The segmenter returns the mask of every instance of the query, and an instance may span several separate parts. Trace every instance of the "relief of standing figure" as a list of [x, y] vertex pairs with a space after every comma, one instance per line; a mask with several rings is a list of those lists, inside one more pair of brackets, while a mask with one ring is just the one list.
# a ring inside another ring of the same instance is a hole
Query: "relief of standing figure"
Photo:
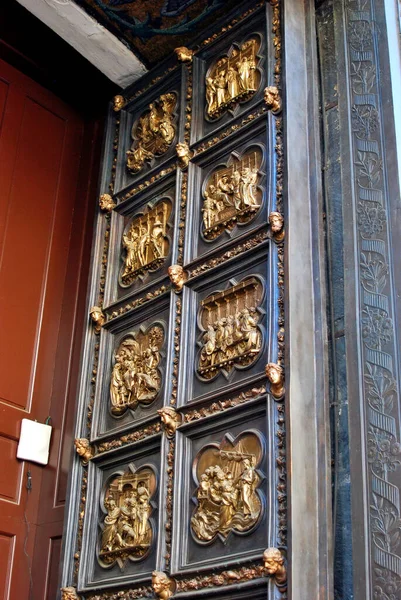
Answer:
[[245, 102], [251, 99], [252, 95], [256, 92], [260, 82], [260, 78], [257, 72], [257, 54], [260, 44], [259, 40], [251, 38], [240, 46], [236, 45], [232, 48], [228, 56], [220, 57], [208, 71], [205, 80], [206, 114], [211, 118], [218, 118], [225, 110], [233, 108], [239, 102]]

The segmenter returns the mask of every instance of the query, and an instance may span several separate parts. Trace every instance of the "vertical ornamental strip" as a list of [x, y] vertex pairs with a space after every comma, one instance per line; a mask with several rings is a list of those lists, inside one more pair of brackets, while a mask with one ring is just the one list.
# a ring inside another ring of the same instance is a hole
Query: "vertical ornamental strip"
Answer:
[[384, 600], [401, 595], [401, 578], [400, 461], [401, 447], [399, 443], [399, 392], [397, 381], [396, 347], [392, 277], [392, 260], [389, 237], [389, 200], [387, 190], [387, 174], [384, 149], [383, 107], [380, 94], [380, 67], [378, 61], [378, 30], [374, 12], [374, 3], [363, 0], [347, 2], [346, 13], [351, 109], [352, 145], [358, 238], [360, 297], [360, 331], [362, 340], [364, 401], [368, 484], [369, 489], [370, 568], [374, 598]]

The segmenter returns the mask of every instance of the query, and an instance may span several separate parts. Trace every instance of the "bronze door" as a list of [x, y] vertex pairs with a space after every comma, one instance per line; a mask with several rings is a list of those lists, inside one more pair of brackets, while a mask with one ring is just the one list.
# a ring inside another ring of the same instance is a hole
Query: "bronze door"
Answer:
[[70, 507], [65, 539], [64, 598], [88, 598], [193, 597], [244, 598], [251, 592], [257, 598], [283, 598], [286, 593], [286, 503], [284, 401], [284, 346], [282, 152], [280, 8], [276, 5], [256, 5], [211, 32], [192, 49], [178, 48], [170, 60], [115, 98], [110, 110], [93, 263], [88, 324], [84, 352], [77, 424], [77, 457], [71, 475]]

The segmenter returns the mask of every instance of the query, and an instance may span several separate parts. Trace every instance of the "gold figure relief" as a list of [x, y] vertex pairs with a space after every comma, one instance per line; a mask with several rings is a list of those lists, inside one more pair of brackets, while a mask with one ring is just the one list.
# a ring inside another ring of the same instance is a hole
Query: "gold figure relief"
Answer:
[[262, 510], [262, 502], [257, 490], [261, 480], [261, 476], [257, 470], [263, 456], [263, 450], [261, 441], [256, 433], [246, 432], [234, 441], [227, 435], [219, 445], [208, 445], [201, 450], [196, 459], [196, 478], [197, 488], [195, 493], [197, 506], [191, 519], [191, 527], [196, 540], [204, 542], [212, 542], [218, 534], [224, 542], [230, 532], [247, 532], [257, 524], [261, 516]]
[[113, 100], [113, 110], [116, 112], [118, 112], [123, 109], [126, 103], [125, 98], [121, 95], [116, 95]]
[[191, 158], [193, 154], [188, 145], [185, 141], [184, 143], [178, 143], [176, 147], [176, 151], [180, 168], [184, 170], [188, 167]]
[[103, 312], [101, 307], [97, 306], [93, 306], [90, 310], [90, 314], [94, 327], [95, 333], [99, 334], [103, 325], [105, 324], [106, 318]]
[[275, 363], [268, 363], [265, 368], [265, 372], [268, 379], [270, 383], [270, 392], [275, 399], [280, 399], [284, 396], [285, 392], [284, 381], [284, 370], [279, 364]]
[[159, 366], [161, 359], [160, 352], [164, 342], [164, 329], [159, 325], [154, 325], [146, 331], [140, 331], [124, 339], [119, 346], [115, 354], [115, 362], [112, 372], [110, 386], [111, 413], [116, 416], [123, 414], [128, 409], [134, 410], [139, 404], [148, 405], [155, 399], [160, 390], [161, 384], [161, 377]]
[[176, 587], [175, 581], [172, 578], [168, 577], [166, 573], [158, 571], [153, 571], [152, 576], [152, 587], [157, 597], [161, 600], [167, 600], [172, 597], [175, 591]]
[[271, 110], [273, 114], [278, 114], [281, 110], [281, 100], [278, 88], [275, 86], [269, 86], [264, 89], [264, 100], [267, 107]]
[[268, 219], [273, 238], [277, 243], [281, 243], [284, 239], [285, 235], [284, 224], [284, 219], [282, 214], [278, 212], [271, 212]]
[[106, 194], [102, 194], [99, 198], [99, 205], [102, 211], [110, 212], [116, 207], [116, 203], [113, 200], [112, 196], [110, 194], [104, 193]]
[[178, 58], [179, 62], [186, 63], [191, 63], [193, 59], [194, 51], [183, 46], [181, 47], [177, 47], [174, 51]]
[[76, 591], [76, 587], [69, 586], [67, 587], [60, 588], [61, 594], [61, 600], [79, 600], [79, 597]]
[[270, 547], [264, 551], [263, 556], [263, 563], [268, 575], [272, 577], [279, 588], [286, 587], [287, 579], [287, 571], [285, 565], [284, 557], [282, 553], [279, 549], [274, 547]]
[[168, 274], [174, 288], [177, 292], [181, 292], [184, 285], [187, 280], [187, 275], [182, 266], [180, 265], [170, 265], [168, 268]]
[[258, 60], [257, 53], [260, 46], [259, 40], [255, 38], [251, 38], [241, 45], [235, 44], [228, 55], [219, 58], [209, 70], [206, 77], [206, 114], [211, 119], [215, 119], [221, 116], [226, 110], [234, 108], [237, 103], [249, 101], [258, 89], [260, 85], [260, 74], [257, 68]]
[[182, 415], [178, 413], [173, 407], [168, 406], [162, 408], [157, 411], [161, 419], [162, 425], [167, 437], [170, 438], [174, 437], [175, 432], [182, 422]]
[[259, 315], [257, 308], [260, 304], [263, 294], [263, 287], [261, 281], [254, 277], [250, 277], [225, 291], [213, 294], [202, 301], [200, 318], [201, 326], [204, 331], [198, 366], [198, 373], [202, 378], [211, 380], [223, 369], [227, 374], [235, 367], [248, 366], [255, 362], [260, 354], [262, 343], [262, 334], [258, 325]]
[[169, 240], [166, 234], [168, 221], [171, 211], [171, 203], [168, 201], [161, 201], [145, 213], [133, 219], [129, 227], [122, 237], [122, 244], [125, 255], [123, 259], [124, 263], [120, 278], [120, 286], [127, 287], [133, 283], [137, 278], [142, 278], [146, 272], [154, 272], [162, 266], [168, 254], [170, 246]]
[[74, 441], [75, 448], [77, 453], [80, 457], [83, 465], [87, 465], [90, 459], [93, 457], [94, 453], [89, 441], [87, 438], [76, 438]]
[[260, 208], [262, 201], [262, 190], [257, 186], [260, 179], [259, 171], [262, 161], [262, 153], [259, 149], [247, 153], [240, 159], [233, 158], [226, 167], [215, 171], [208, 179], [204, 188], [202, 209], [203, 219], [203, 237], [209, 241], [214, 240], [226, 230], [230, 230], [237, 224], [244, 224], [250, 221]]
[[99, 556], [99, 563], [107, 566], [117, 562], [122, 570], [127, 559], [139, 560], [145, 556], [149, 550], [153, 537], [153, 531], [150, 521], [152, 509], [151, 499], [156, 490], [157, 482], [155, 472], [149, 467], [143, 467], [134, 472], [130, 470], [112, 480], [105, 493], [103, 502], [105, 515], [103, 520]]
[[177, 96], [173, 93], [168, 93], [162, 95], [156, 100], [150, 104], [148, 108], [133, 125], [132, 132], [133, 143], [127, 153], [127, 168], [134, 173], [139, 172], [144, 166], [146, 162], [150, 162], [153, 159], [166, 153], [175, 138], [176, 132], [173, 113], [177, 103]]

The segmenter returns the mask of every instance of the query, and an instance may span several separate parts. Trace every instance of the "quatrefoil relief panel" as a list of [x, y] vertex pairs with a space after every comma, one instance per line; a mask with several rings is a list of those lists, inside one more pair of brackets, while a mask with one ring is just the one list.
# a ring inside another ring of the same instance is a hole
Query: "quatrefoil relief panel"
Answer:
[[259, 322], [263, 311], [261, 305], [264, 293], [264, 287], [259, 277], [254, 276], [246, 278], [223, 291], [215, 292], [202, 300], [197, 324], [202, 332], [198, 343], [200, 347], [197, 362], [197, 376], [203, 380], [211, 381], [221, 373], [228, 377], [233, 369], [245, 368], [254, 364], [261, 354], [263, 343], [263, 330]]
[[149, 205], [142, 213], [136, 215], [125, 229], [121, 239], [122, 249], [122, 266], [119, 277], [119, 285], [124, 288], [130, 287], [137, 279], [143, 280], [147, 274], [152, 274], [162, 267], [170, 251], [170, 239], [168, 235], [168, 230], [170, 226], [169, 220], [172, 209], [171, 201], [166, 197], [153, 206]]
[[166, 153], [176, 137], [177, 130], [176, 117], [174, 113], [178, 100], [176, 94], [171, 92], [162, 95], [151, 103], [134, 124], [131, 131], [132, 141], [131, 147], [127, 152], [127, 169], [132, 173], [137, 173], [142, 170], [146, 163], [150, 163], [156, 158]]
[[196, 542], [210, 545], [218, 536], [224, 544], [231, 533], [244, 534], [253, 531], [261, 519], [264, 508], [264, 497], [259, 487], [265, 475], [258, 469], [264, 454], [264, 438], [260, 432], [252, 430], [243, 433], [234, 439], [230, 434], [226, 434], [220, 444], [212, 443], [203, 447], [196, 457], [193, 466], [193, 478], [197, 487], [192, 501], [196, 504], [191, 520], [192, 535]]
[[129, 465], [127, 471], [115, 474], [109, 481], [101, 499], [101, 510], [104, 516], [100, 525], [101, 530], [98, 557], [99, 564], [104, 568], [111, 568], [116, 562], [122, 571], [127, 561], [138, 561], [146, 557], [149, 553], [155, 537], [155, 526], [151, 516], [155, 505], [152, 499], [155, 495], [157, 487], [157, 474], [155, 468], [151, 465], [141, 466], [137, 471], [133, 463]]
[[233, 111], [239, 103], [243, 103], [250, 100], [260, 87], [261, 75], [258, 65], [261, 58], [258, 54], [261, 44], [260, 38], [255, 36], [247, 40], [242, 44], [234, 43], [227, 54], [219, 57], [208, 70], [205, 80], [206, 118], [210, 121], [218, 119], [228, 110]]
[[135, 410], [138, 404], [149, 405], [155, 400], [161, 388], [162, 376], [159, 366], [161, 361], [162, 355], [161, 351], [164, 343], [165, 335], [163, 324], [155, 322], [146, 329], [142, 327], [137, 331], [125, 337], [119, 345], [114, 355], [115, 360], [110, 379], [110, 411], [115, 418], [124, 414], [128, 409]]
[[263, 161], [263, 152], [259, 146], [255, 146], [240, 155], [234, 152], [225, 165], [217, 168], [208, 176], [203, 186], [202, 221], [202, 236], [205, 241], [210, 242], [222, 235], [224, 231], [229, 232], [237, 225], [244, 225], [249, 223], [259, 211], [263, 201], [263, 192], [259, 184], [261, 177], [260, 169]]

